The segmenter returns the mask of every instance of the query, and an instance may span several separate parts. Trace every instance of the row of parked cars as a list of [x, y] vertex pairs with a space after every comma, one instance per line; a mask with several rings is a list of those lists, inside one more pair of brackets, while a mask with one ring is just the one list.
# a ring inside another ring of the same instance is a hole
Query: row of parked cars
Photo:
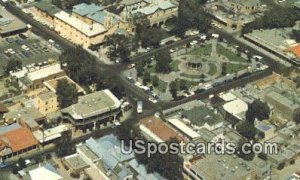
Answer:
[[127, 80], [132, 83], [136, 86], [138, 87], [148, 94], [149, 96], [148, 100], [154, 103], [157, 103], [159, 99], [159, 96], [153, 92], [152, 92], [150, 88], [144, 85], [143, 86], [140, 82], [133, 80], [135, 79], [130, 76], [129, 76], [125, 78], [127, 79]]

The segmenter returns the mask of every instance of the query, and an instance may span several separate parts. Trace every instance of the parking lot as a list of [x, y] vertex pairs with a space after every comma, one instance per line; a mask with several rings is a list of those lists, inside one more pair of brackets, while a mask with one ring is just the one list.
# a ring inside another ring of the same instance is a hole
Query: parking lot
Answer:
[[3, 75], [4, 69], [7, 63], [10, 59], [17, 59], [22, 61], [22, 65], [25, 66], [29, 66], [27, 65], [38, 63], [42, 63], [49, 60], [50, 58], [54, 60], [58, 59], [60, 53], [59, 48], [57, 44], [53, 43], [52, 44], [46, 41], [40, 39], [36, 36], [25, 37], [23, 36], [15, 35], [17, 36], [13, 36], [6, 38], [1, 39], [0, 44], [0, 60], [1, 58], [0, 65], [0, 75]]

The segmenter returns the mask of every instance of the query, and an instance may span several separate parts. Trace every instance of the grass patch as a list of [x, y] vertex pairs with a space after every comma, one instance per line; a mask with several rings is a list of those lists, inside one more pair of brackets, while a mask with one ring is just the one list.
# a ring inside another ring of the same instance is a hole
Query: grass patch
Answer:
[[198, 47], [192, 50], [187, 54], [192, 55], [205, 55], [209, 56], [211, 54], [212, 50], [212, 45], [210, 44], [206, 44], [206, 45]]
[[209, 63], [209, 69], [208, 74], [212, 76], [212, 75], [216, 74], [217, 70], [217, 68], [215, 64], [211, 63]]
[[226, 66], [225, 70], [225, 74], [229, 74], [236, 73], [241, 70], [245, 69], [249, 66], [241, 64], [232, 64], [228, 63], [230, 64], [224, 65]]
[[145, 69], [145, 71], [149, 72], [151, 75], [151, 73], [155, 73], [155, 65], [148, 65]]
[[176, 61], [172, 61], [171, 64], [172, 71], [176, 71], [175, 72], [179, 71], [179, 68], [178, 67], [181, 62], [182, 61], [174, 60]]
[[230, 50], [219, 44], [217, 44], [217, 53], [224, 56], [228, 58], [229, 61], [241, 62], [245, 62], [247, 61], [243, 58], [239, 56], [235, 53]]
[[[167, 88], [168, 83], [163, 81], [159, 79], [158, 82], [158, 86], [154, 87], [155, 88], [161, 92], [165, 93]], [[155, 76], [151, 76], [151, 81], [153, 81], [153, 77]]]

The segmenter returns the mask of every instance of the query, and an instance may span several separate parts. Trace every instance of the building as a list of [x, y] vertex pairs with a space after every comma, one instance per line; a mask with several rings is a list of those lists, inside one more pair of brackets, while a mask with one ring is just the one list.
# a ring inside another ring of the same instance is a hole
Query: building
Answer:
[[52, 165], [47, 163], [43, 166], [38, 167], [35, 169], [31, 170], [28, 172], [31, 179], [32, 180], [39, 180], [43, 179], [44, 180], [63, 180], [63, 178]]
[[294, 7], [300, 9], [300, 1], [298, 1], [294, 3]]
[[5, 124], [3, 123], [5, 123], [3, 119], [2, 119], [4, 114], [10, 111], [8, 109], [4, 104], [0, 103], [0, 126], [3, 125]]
[[248, 104], [246, 103], [242, 100], [238, 98], [238, 99], [233, 100], [224, 104], [223, 107], [223, 108], [227, 113], [228, 114], [233, 116], [239, 120], [245, 120], [245, 116], [248, 109]]
[[78, 95], [82, 95], [86, 94], [85, 90], [70, 78], [67, 76], [60, 76], [62, 77], [57, 77], [57, 78], [46, 81], [43, 83], [46, 88], [55, 93], [56, 93], [57, 84], [59, 80], [64, 80], [68, 82], [68, 84], [74, 84], [77, 90], [78, 94]]
[[43, 145], [52, 143], [56, 141], [61, 138], [63, 133], [69, 131], [71, 128], [68, 126], [64, 124], [62, 124], [55, 127], [48, 129], [42, 130], [38, 130], [33, 132], [33, 136], [37, 139], [39, 143]]
[[66, 76], [66, 74], [59, 64], [55, 63], [56, 64], [45, 65], [47, 66], [38, 67], [27, 69], [23, 69], [19, 71], [10, 73], [10, 76], [17, 79], [21, 88], [26, 92], [32, 91], [43, 88], [44, 87], [43, 83], [48, 80], [55, 79], [62, 76]]
[[37, 148], [37, 141], [34, 137], [30, 130], [28, 128], [20, 127], [3, 133], [0, 132], [0, 162], [2, 162], [7, 159], [17, 156], [21, 155], [24, 153], [28, 152]]
[[195, 139], [200, 137], [200, 135], [191, 128], [188, 126], [183, 122], [177, 118], [171, 118], [166, 120], [174, 127], [189, 138], [190, 139]]
[[107, 135], [99, 139], [95, 139], [91, 138], [86, 141], [86, 143], [85, 143], [89, 150], [93, 152], [100, 160], [98, 167], [101, 171], [109, 177], [109, 179], [115, 180], [118, 179], [133, 179], [133, 173], [126, 164], [126, 163], [134, 158], [134, 154], [132, 152], [130, 153], [123, 153], [121, 150], [121, 144], [119, 140], [115, 136], [111, 135]]
[[295, 58], [296, 60], [300, 61], [300, 44], [295, 44], [297, 45], [294, 45], [284, 50], [285, 52], [290, 53], [291, 57]]
[[44, 115], [48, 114], [49, 113], [55, 112], [59, 110], [59, 104], [58, 102], [56, 93], [55, 93], [51, 91], [45, 91], [47, 92], [43, 92], [38, 95], [37, 96], [35, 99], [35, 107]]
[[181, 112], [183, 118], [185, 118], [190, 121], [191, 126], [192, 126], [197, 129], [204, 128], [205, 128], [211, 131], [215, 129], [220, 128], [224, 125], [224, 120], [223, 118], [217, 110], [218, 109], [213, 109], [212, 107], [200, 106], [192, 109]]
[[128, 12], [143, 8], [144, 7], [149, 4], [147, 3], [149, 2], [147, 2], [144, 0], [123, 0], [120, 2], [120, 6], [121, 4], [124, 8], [124, 10]]
[[289, 99], [289, 98], [284, 96], [281, 94], [274, 91], [270, 92], [265, 95], [265, 100], [274, 107], [275, 111], [279, 112], [281, 115], [289, 120], [293, 121], [294, 120], [300, 116], [300, 105], [293, 99]]
[[61, 11], [61, 9], [52, 4], [51, 4], [46, 1], [39, 1], [35, 3], [34, 4], [31, 9], [32, 14], [36, 17], [37, 20], [41, 20], [43, 21], [51, 27], [53, 28], [55, 26], [54, 21], [55, 17], [54, 15], [60, 11]]
[[89, 127], [100, 127], [100, 125], [107, 126], [109, 122], [110, 124], [117, 120], [116, 118], [120, 111], [121, 102], [107, 89], [101, 91], [95, 92], [87, 95], [79, 96], [78, 103], [61, 110], [64, 119], [69, 121], [75, 126], [79, 128]]
[[98, 23], [88, 24], [81, 20], [71, 15], [64, 11], [61, 11], [57, 13], [56, 12], [54, 21], [55, 25], [55, 31], [57, 31], [61, 36], [66, 38], [70, 40], [75, 44], [85, 46], [83, 47], [88, 47], [92, 45], [96, 45], [100, 43], [104, 40], [104, 38], [103, 34], [107, 31], [105, 27], [102, 25]]
[[272, 138], [276, 135], [275, 132], [275, 127], [272, 125], [267, 124], [263, 122], [260, 122], [255, 125], [255, 126], [258, 132], [260, 138], [262, 138], [264, 140], [268, 140]]
[[96, 47], [103, 43], [105, 39], [105, 36], [115, 33], [119, 29], [125, 29], [125, 31], [132, 31], [127, 27], [127, 23], [124, 22], [122, 18], [105, 10], [104, 7], [98, 5], [92, 4], [88, 5], [88, 4], [83, 3], [73, 6], [72, 13], [70, 14], [64, 11], [61, 11], [55, 14], [54, 25], [55, 23], [55, 29], [61, 36], [66, 38], [70, 40], [77, 45], [81, 45], [85, 47]]
[[154, 3], [148, 6], [129, 12], [125, 12], [124, 14], [129, 14], [129, 16], [146, 17], [149, 19], [150, 23], [151, 26], [155, 26], [157, 27], [162, 25], [166, 23], [167, 20], [177, 16], [178, 14], [178, 7], [171, 2], [172, 1], [167, 1], [163, 0], [163, 1], [154, 2]]
[[1, 6], [0, 9], [0, 33], [1, 37], [5, 37], [13, 35], [22, 33], [27, 31], [27, 25], [20, 20], [18, 19], [13, 15], [7, 11], [6, 11], [5, 7]]
[[140, 125], [139, 127], [141, 131], [145, 134], [145, 136], [152, 140], [159, 143], [167, 141], [171, 139], [172, 138], [176, 138], [179, 142], [183, 141], [183, 136], [178, 133], [166, 124], [161, 120], [153, 116], [149, 116], [151, 117], [147, 117], [140, 120]]
[[69, 168], [71, 172], [78, 174], [82, 173], [84, 169], [91, 167], [77, 154], [73, 154], [63, 158], [62, 163], [63, 161], [63, 164]]
[[255, 168], [251, 166], [251, 164], [233, 155], [217, 155], [213, 153], [208, 155], [200, 155], [193, 157], [188, 160], [184, 161], [184, 172], [192, 179], [200, 180], [201, 179], [208, 179], [215, 180], [219, 179], [242, 180], [254, 180], [256, 177], [256, 173]]
[[235, 12], [250, 13], [252, 13], [258, 11], [261, 5], [260, 1], [258, 0], [231, 0], [231, 5], [234, 9]]
[[16, 122], [20, 122], [20, 123], [28, 121], [34, 121], [40, 124], [45, 120], [45, 116], [42, 114], [41, 114], [39, 110], [34, 107], [22, 107], [22, 108], [17, 110], [11, 111], [5, 114], [4, 115], [3, 117], [5, 121], [7, 124], [11, 124]]

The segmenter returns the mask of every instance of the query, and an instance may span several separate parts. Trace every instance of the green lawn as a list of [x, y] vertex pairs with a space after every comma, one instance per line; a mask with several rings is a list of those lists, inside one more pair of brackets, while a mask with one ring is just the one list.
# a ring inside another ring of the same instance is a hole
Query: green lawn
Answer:
[[147, 66], [145, 69], [145, 71], [148, 71], [151, 75], [151, 73], [155, 73], [155, 65], [149, 65], [151, 66]]
[[[158, 84], [158, 86], [154, 88], [158, 89], [160, 92], [166, 92], [167, 87], [168, 83], [163, 81], [159, 79]], [[155, 76], [151, 76], [151, 80], [152, 82], [152, 78]]]
[[191, 55], [207, 55], [207, 56], [211, 54], [212, 50], [212, 45], [210, 44], [206, 44], [205, 46], [201, 46], [196, 48], [192, 50], [187, 54]]
[[247, 68], [247, 65], [239, 64], [230, 64], [230, 63], [226, 65], [226, 69], [225, 73], [228, 74], [237, 73], [239, 71]]
[[237, 56], [237, 54], [228, 49], [223, 46], [219, 44], [217, 46], [217, 53], [224, 56], [228, 58], [229, 61], [242, 62], [246, 62], [245, 59], [239, 56]]
[[176, 71], [175, 72], [179, 71], [179, 68], [178, 67], [181, 62], [182, 61], [174, 60], [176, 61], [172, 61], [171, 64], [172, 71]]
[[215, 64], [211, 63], [209, 63], [209, 69], [208, 73], [209, 75], [213, 75], [217, 72], [217, 68]]

